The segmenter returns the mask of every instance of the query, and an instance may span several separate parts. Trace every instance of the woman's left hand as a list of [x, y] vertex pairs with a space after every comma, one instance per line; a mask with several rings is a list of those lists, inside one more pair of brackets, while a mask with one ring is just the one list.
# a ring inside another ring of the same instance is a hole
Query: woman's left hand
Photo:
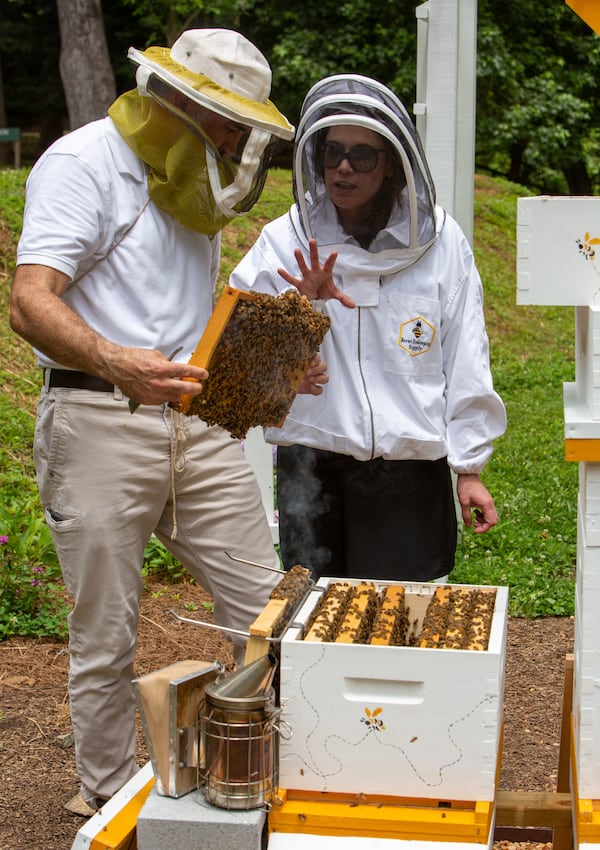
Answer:
[[457, 474], [457, 490], [463, 521], [467, 527], [472, 527], [475, 533], [484, 533], [498, 523], [498, 516], [493, 499], [477, 474]]
[[308, 366], [303, 379], [298, 390], [298, 394], [305, 394], [320, 395], [323, 391], [323, 385], [329, 381], [329, 376], [327, 372], [327, 364], [322, 360], [318, 354], [313, 357]]
[[337, 256], [337, 252], [332, 252], [322, 266], [320, 262], [316, 240], [312, 239], [309, 242], [309, 249], [310, 267], [309, 267], [301, 250], [295, 249], [294, 254], [302, 277], [296, 278], [283, 269], [278, 270], [279, 275], [287, 282], [297, 288], [301, 294], [306, 296], [309, 300], [328, 299], [338, 300], [345, 306], [351, 308], [355, 307], [353, 300], [335, 285], [333, 279], [333, 269]]

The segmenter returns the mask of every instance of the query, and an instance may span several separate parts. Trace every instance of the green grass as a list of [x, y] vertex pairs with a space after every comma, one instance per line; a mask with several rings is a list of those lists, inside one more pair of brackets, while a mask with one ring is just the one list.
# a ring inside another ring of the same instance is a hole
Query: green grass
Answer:
[[[525, 617], [571, 615], [574, 610], [574, 582], [576, 542], [577, 466], [564, 461], [562, 382], [574, 380], [574, 317], [572, 308], [522, 307], [516, 305], [516, 200], [528, 191], [503, 181], [478, 176], [476, 184], [474, 241], [476, 257], [484, 284], [486, 314], [495, 384], [507, 407], [509, 425], [506, 435], [497, 441], [495, 452], [482, 477], [496, 500], [501, 522], [486, 535], [475, 535], [465, 529], [460, 540], [452, 582], [509, 586], [511, 615]], [[36, 494], [31, 452], [39, 376], [29, 347], [11, 333], [7, 320], [10, 277], [21, 220], [26, 170], [17, 171], [0, 170], [0, 331], [3, 358], [0, 367], [0, 427], [4, 438], [0, 447], [0, 485], [5, 505], [0, 519], [0, 553], [0, 635], [21, 634], [57, 635], [65, 616], [55, 589], [59, 586], [59, 570], [49, 545]], [[264, 223], [287, 210], [292, 201], [290, 172], [278, 169], [271, 171], [263, 197], [255, 209], [224, 230], [220, 285], [255, 239]], [[148, 549], [144, 573], [179, 580], [178, 565], [153, 542]], [[16, 618], [2, 613], [2, 599], [20, 587], [29, 594], [30, 611], [18, 610]], [[43, 563], [44, 575], [36, 570]]]
[[516, 198], [528, 192], [504, 181], [477, 177], [475, 211], [475, 253], [485, 287], [486, 314], [495, 386], [507, 405], [508, 432], [495, 444], [495, 451], [482, 477], [495, 499], [500, 518], [499, 524], [486, 535], [475, 535], [465, 530], [457, 552], [457, 562], [451, 580], [468, 583], [507, 585], [510, 589], [510, 611], [515, 616], [570, 615], [574, 612], [574, 587], [576, 548], [577, 465], [564, 461], [563, 382], [574, 380], [574, 308], [516, 306]]

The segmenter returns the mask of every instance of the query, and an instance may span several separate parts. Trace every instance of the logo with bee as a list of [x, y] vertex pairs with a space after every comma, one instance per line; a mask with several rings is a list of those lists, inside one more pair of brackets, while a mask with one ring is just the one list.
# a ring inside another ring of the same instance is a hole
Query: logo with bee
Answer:
[[371, 711], [367, 706], [364, 711], [364, 716], [361, 717], [361, 723], [363, 723], [367, 726], [369, 731], [373, 731], [377, 732], [385, 730], [385, 725], [382, 718], [378, 716], [384, 711], [380, 706]]
[[586, 232], [582, 239], [577, 239], [576, 242], [579, 252], [583, 255], [586, 260], [593, 262], [595, 258], [596, 250], [598, 250], [594, 247], [600, 245], [600, 238], [595, 237], [591, 237], [589, 232]]
[[419, 315], [401, 324], [398, 340], [398, 345], [412, 357], [421, 355], [430, 350], [436, 334], [437, 330], [433, 325], [422, 316]]

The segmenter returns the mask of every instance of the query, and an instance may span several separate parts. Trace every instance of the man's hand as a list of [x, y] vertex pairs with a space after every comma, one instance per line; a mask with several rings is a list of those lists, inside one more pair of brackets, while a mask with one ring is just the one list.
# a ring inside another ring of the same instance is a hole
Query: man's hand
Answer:
[[329, 381], [329, 376], [327, 372], [327, 365], [320, 357], [317, 353], [309, 363], [303, 379], [298, 390], [298, 394], [310, 394], [318, 396], [323, 393], [323, 385]]
[[178, 403], [183, 395], [195, 396], [201, 393], [203, 388], [202, 383], [208, 376], [208, 372], [204, 369], [184, 363], [173, 362], [159, 351], [148, 349], [122, 348], [118, 362], [111, 358], [110, 371], [111, 379], [123, 392], [127, 396], [138, 404], [156, 405], [166, 402]]
[[173, 362], [161, 351], [120, 346], [102, 337], [81, 319], [61, 298], [69, 283], [68, 276], [49, 267], [37, 265], [21, 265], [15, 272], [11, 294], [10, 322], [12, 329], [37, 348], [66, 367], [96, 375], [118, 386], [126, 396], [138, 403], [148, 404], [177, 403], [183, 395], [197, 395], [202, 392], [202, 383], [208, 376], [207, 371], [187, 364]]
[[345, 306], [351, 308], [355, 307], [354, 301], [333, 283], [333, 269], [337, 256], [337, 252], [332, 252], [323, 265], [320, 264], [316, 239], [310, 239], [309, 243], [310, 269], [301, 250], [295, 249], [294, 254], [301, 274], [301, 278], [295, 278], [284, 269], [278, 269], [279, 275], [290, 284], [296, 287], [302, 295], [306, 296], [309, 300], [326, 299], [337, 299]]
[[485, 533], [498, 522], [498, 516], [493, 499], [477, 474], [458, 474], [457, 485], [457, 493], [460, 504], [463, 521], [467, 527], [473, 527], [474, 533]]

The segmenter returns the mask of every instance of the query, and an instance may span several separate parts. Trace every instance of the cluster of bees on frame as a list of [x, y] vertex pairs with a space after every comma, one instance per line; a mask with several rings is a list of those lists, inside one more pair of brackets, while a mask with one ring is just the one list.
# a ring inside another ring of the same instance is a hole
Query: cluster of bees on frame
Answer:
[[310, 641], [449, 649], [482, 650], [487, 649], [495, 604], [495, 590], [444, 586], [437, 587], [429, 600], [422, 622], [411, 618], [409, 606], [410, 596], [406, 597], [402, 587], [390, 586], [377, 591], [372, 583], [362, 582], [357, 585], [338, 581], [330, 584], [309, 618], [304, 639]]
[[269, 599], [285, 599], [287, 604], [281, 617], [273, 631], [275, 637], [279, 636], [289, 622], [292, 615], [311, 588], [312, 578], [310, 570], [298, 564], [289, 569], [276, 587], [272, 590]]
[[418, 640], [418, 645], [422, 647], [454, 649], [483, 650], [487, 649], [491, 625], [495, 604], [495, 593], [494, 589], [454, 588], [440, 586], [435, 592], [428, 606]]
[[308, 299], [291, 289], [278, 297], [259, 293], [251, 300], [239, 299], [220, 338], [208, 368], [209, 376], [200, 395], [194, 397], [186, 412], [190, 415], [197, 415], [210, 425], [218, 424], [238, 439], [243, 439], [251, 427], [281, 426], [295, 397], [309, 361], [316, 353], [330, 325], [330, 318], [314, 310]]

